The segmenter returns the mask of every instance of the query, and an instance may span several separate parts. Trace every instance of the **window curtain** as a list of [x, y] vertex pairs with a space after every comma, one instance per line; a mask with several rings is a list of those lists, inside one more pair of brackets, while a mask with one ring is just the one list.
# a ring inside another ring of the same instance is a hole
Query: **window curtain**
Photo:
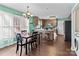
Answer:
[[[21, 29], [19, 28], [20, 26], [17, 26], [20, 25], [18, 21], [15, 21], [16, 20], [16, 18], [14, 18], [12, 15], [4, 14], [4, 13], [0, 13], [0, 48], [5, 47], [5, 46], [8, 46], [14, 43], [17, 40], [15, 39], [15, 33], [17, 29]], [[18, 25], [17, 25], [18, 24]]]
[[12, 38], [14, 36], [13, 33], [13, 21], [11, 16], [4, 14], [0, 14], [0, 37], [1, 39]]

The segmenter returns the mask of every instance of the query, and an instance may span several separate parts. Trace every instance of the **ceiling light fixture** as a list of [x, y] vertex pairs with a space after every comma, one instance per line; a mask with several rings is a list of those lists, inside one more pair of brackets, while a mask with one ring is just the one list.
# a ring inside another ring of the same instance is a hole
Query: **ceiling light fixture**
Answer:
[[27, 8], [26, 13], [23, 13], [23, 15], [25, 18], [29, 18], [31, 15], [32, 17], [32, 15], [29, 9], [29, 6], [27, 6]]

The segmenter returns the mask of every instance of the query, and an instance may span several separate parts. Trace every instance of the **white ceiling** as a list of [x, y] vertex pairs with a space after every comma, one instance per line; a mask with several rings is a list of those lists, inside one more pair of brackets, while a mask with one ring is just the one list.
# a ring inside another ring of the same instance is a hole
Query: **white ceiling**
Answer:
[[18, 10], [24, 12], [26, 12], [27, 6], [29, 6], [30, 10], [31, 11], [33, 15], [38, 16], [40, 17], [38, 18], [48, 18], [50, 16], [56, 16], [58, 18], [64, 18], [69, 16], [72, 9], [75, 3], [2, 3], [2, 4], [7, 6]]

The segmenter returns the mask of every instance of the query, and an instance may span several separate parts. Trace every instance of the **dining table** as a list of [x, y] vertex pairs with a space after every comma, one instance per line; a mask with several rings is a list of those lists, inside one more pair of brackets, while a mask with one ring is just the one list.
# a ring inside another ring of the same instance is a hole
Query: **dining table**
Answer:
[[[21, 34], [22, 38], [26, 38], [24, 40], [26, 44], [34, 35], [31, 34], [33, 33], [23, 33]], [[39, 33], [35, 35], [39, 36], [37, 38], [37, 42], [40, 46], [40, 34]], [[27, 43], [25, 49], [27, 55], [27, 47], [28, 49], [27, 45]]]

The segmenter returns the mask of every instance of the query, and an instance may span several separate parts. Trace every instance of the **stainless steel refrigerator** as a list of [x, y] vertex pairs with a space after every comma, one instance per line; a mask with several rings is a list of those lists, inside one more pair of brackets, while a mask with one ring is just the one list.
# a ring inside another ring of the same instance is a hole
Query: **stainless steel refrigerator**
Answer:
[[71, 21], [65, 21], [65, 41], [67, 41], [71, 42]]

